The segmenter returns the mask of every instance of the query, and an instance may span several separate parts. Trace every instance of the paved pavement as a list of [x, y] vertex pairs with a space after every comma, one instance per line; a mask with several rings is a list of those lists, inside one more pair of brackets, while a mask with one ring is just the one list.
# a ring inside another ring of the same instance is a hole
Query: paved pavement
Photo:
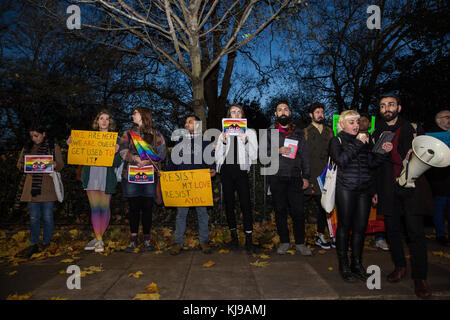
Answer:
[[[68, 290], [66, 282], [70, 274], [58, 274], [72, 263], [60, 262], [65, 258], [60, 257], [39, 261], [22, 263], [17, 268], [5, 265], [0, 266], [0, 299], [5, 299], [8, 295], [16, 293], [20, 294], [31, 293], [31, 299], [45, 300], [57, 297], [72, 300], [99, 300], [132, 299], [139, 293], [144, 292], [146, 286], [153, 282], [161, 289], [160, 300], [235, 300], [252, 299], [296, 300], [375, 299], [415, 300], [413, 283], [408, 272], [408, 279], [396, 284], [387, 283], [386, 276], [393, 268], [389, 252], [368, 249], [364, 253], [364, 266], [377, 265], [381, 268], [381, 289], [369, 290], [364, 282], [346, 283], [341, 280], [338, 271], [337, 257], [334, 249], [319, 255], [317, 248], [313, 257], [305, 257], [298, 254], [281, 256], [274, 252], [266, 253], [270, 259], [255, 258], [247, 255], [244, 250], [239, 252], [219, 253], [216, 248], [211, 255], [206, 255], [198, 250], [183, 251], [179, 256], [172, 256], [167, 252], [156, 254], [152, 252], [127, 253], [117, 252], [104, 256], [91, 252], [82, 253], [76, 263], [81, 269], [93, 266], [102, 266], [104, 271], [86, 275], [81, 278], [81, 289]], [[429, 283], [433, 292], [432, 299], [443, 300], [450, 300], [450, 259], [432, 253], [437, 251], [450, 254], [450, 249], [440, 246], [433, 240], [427, 240], [429, 255]], [[269, 263], [264, 268], [250, 265], [257, 260]], [[211, 259], [216, 264], [208, 269], [202, 265]], [[129, 277], [129, 273], [135, 273], [139, 271], [143, 273], [139, 278]], [[10, 277], [7, 273], [15, 270], [19, 271]]]

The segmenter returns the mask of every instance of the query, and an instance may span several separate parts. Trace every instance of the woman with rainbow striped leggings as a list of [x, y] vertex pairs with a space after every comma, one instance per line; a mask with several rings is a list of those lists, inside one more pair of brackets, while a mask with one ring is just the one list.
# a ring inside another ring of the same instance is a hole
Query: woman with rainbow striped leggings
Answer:
[[[111, 195], [116, 192], [117, 180], [114, 169], [120, 166], [121, 160], [118, 152], [119, 146], [117, 143], [115, 146], [115, 155], [112, 167], [88, 166], [83, 166], [81, 177], [82, 184], [87, 194], [91, 209], [91, 222], [94, 230], [95, 238], [88, 243], [84, 250], [95, 250], [95, 252], [103, 252], [104, 248], [103, 235], [109, 225], [110, 215], [110, 205]], [[93, 130], [104, 131], [102, 132], [114, 131], [115, 127], [114, 121], [110, 113], [106, 110], [102, 110], [97, 115], [92, 125]], [[72, 142], [71, 137], [68, 138], [67, 145]]]

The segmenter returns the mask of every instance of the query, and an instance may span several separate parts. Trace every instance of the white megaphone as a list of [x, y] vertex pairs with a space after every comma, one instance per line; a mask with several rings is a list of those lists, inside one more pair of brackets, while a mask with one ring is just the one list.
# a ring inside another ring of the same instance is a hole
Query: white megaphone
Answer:
[[443, 141], [430, 136], [422, 135], [416, 137], [412, 142], [412, 152], [410, 160], [403, 169], [397, 180], [400, 186], [407, 188], [414, 188], [415, 185], [414, 181], [419, 177], [427, 170], [432, 167], [445, 167], [450, 165], [450, 149]]

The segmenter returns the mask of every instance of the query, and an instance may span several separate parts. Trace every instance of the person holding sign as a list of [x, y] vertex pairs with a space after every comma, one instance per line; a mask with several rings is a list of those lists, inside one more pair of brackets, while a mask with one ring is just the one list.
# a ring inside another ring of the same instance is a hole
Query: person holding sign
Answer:
[[[25, 173], [20, 182], [17, 194], [17, 200], [28, 203], [28, 207], [30, 215], [31, 246], [24, 250], [21, 254], [28, 258], [39, 251], [40, 221], [42, 216], [44, 229], [43, 242], [43, 248], [49, 246], [54, 227], [53, 214], [53, 208], [57, 197], [53, 180], [49, 174], [43, 173]], [[36, 124], [29, 129], [30, 141], [21, 151], [17, 165], [17, 168], [23, 173], [25, 169], [25, 155], [39, 155], [54, 156], [54, 161], [51, 162], [54, 170], [60, 172], [64, 166], [60, 147], [47, 137], [45, 128], [41, 124]]]
[[[435, 228], [437, 242], [443, 246], [450, 247], [450, 170], [450, 166], [448, 166], [443, 168], [433, 167], [425, 173], [431, 187], [434, 199], [434, 213], [433, 220]], [[439, 134], [447, 133], [448, 138], [450, 134], [450, 110], [444, 110], [437, 113], [435, 117], [435, 126], [430, 131], [433, 133], [441, 133]], [[446, 216], [448, 221], [447, 230], [449, 238], [446, 237], [445, 220]], [[442, 136], [434, 136], [443, 140], [442, 141], [446, 142]]]
[[[289, 232], [287, 218], [289, 207], [293, 223], [294, 233], [296, 248], [302, 255], [308, 256], [312, 255], [311, 251], [305, 244], [305, 223], [303, 201], [303, 191], [309, 187], [310, 170], [308, 149], [304, 136], [304, 132], [293, 123], [289, 106], [286, 101], [280, 101], [276, 106], [275, 114], [277, 121], [268, 129], [274, 129], [279, 131], [279, 149], [277, 155], [271, 155], [271, 157], [279, 157], [279, 170], [273, 175], [269, 176], [269, 183], [274, 203], [276, 224], [281, 243], [277, 251], [278, 254], [285, 254], [290, 246]], [[269, 137], [267, 146], [269, 155], [271, 148], [271, 138]]]
[[[235, 189], [238, 193], [244, 222], [244, 229], [246, 237], [246, 249], [248, 253], [254, 253], [254, 248], [252, 243], [253, 221], [251, 209], [248, 173], [250, 171], [251, 163], [257, 159], [258, 146], [256, 132], [252, 129], [247, 128], [245, 133], [240, 133], [237, 135], [228, 134], [227, 131], [223, 132], [218, 139], [215, 150], [216, 167], [216, 171], [220, 173], [224, 194], [227, 220], [232, 239], [231, 245], [233, 249], [237, 249], [239, 245], [236, 228], [236, 219], [234, 211], [234, 199]], [[245, 118], [244, 109], [239, 105], [231, 105], [228, 109], [227, 118], [237, 119], [241, 119]]]
[[[123, 197], [128, 198], [130, 209], [130, 226], [131, 236], [130, 245], [124, 250], [127, 252], [134, 252], [138, 245], [137, 240], [140, 219], [142, 220], [143, 232], [143, 241], [144, 249], [148, 251], [153, 250], [150, 239], [150, 233], [152, 222], [152, 216], [153, 200], [156, 196], [156, 186], [158, 178], [158, 174], [153, 174], [152, 179], [142, 179], [147, 181], [134, 181], [129, 179], [130, 166], [142, 169], [140, 174], [148, 176], [154, 172], [159, 171], [160, 161], [164, 160], [166, 156], [166, 146], [164, 138], [161, 133], [155, 129], [150, 110], [143, 107], [137, 107], [132, 113], [133, 124], [130, 130], [126, 131], [122, 136], [119, 143], [119, 153], [124, 162], [122, 174]], [[154, 166], [151, 168], [144, 168], [149, 166]], [[148, 174], [144, 173], [146, 169]]]
[[[336, 197], [337, 216], [338, 220], [336, 235], [336, 246], [339, 263], [339, 270], [342, 278], [348, 282], [354, 282], [358, 279], [366, 282], [368, 275], [362, 264], [362, 256], [365, 233], [368, 222], [372, 198], [376, 192], [373, 179], [373, 170], [380, 165], [386, 156], [379, 153], [372, 152], [373, 145], [368, 134], [359, 133], [359, 120], [360, 116], [355, 110], [346, 110], [339, 116], [338, 135], [330, 140], [330, 157], [337, 164]], [[351, 267], [348, 261], [348, 241], [351, 232]], [[392, 148], [392, 144], [386, 142], [382, 148], [388, 153]]]
[[[201, 129], [199, 129], [200, 120], [196, 115], [191, 115], [186, 118], [185, 126], [186, 136], [180, 138], [176, 146], [173, 150], [168, 165], [165, 169], [168, 171], [193, 170], [200, 169], [210, 169], [210, 174], [213, 178], [216, 174], [214, 162], [210, 165], [206, 164], [203, 155], [204, 152], [209, 143], [201, 138]], [[189, 211], [189, 207], [177, 207], [177, 211], [175, 231], [175, 243], [172, 247], [170, 253], [175, 256], [180, 253], [184, 244], [184, 236], [186, 228], [186, 219]], [[208, 254], [212, 252], [208, 244], [209, 238], [207, 206], [195, 206], [197, 213], [198, 221], [199, 239], [200, 247], [203, 253]], [[181, 145], [181, 149], [176, 148]], [[174, 151], [179, 149], [179, 152]]]
[[[90, 166], [86, 165], [82, 167], [81, 176], [81, 180], [83, 187], [87, 194], [91, 210], [91, 222], [94, 230], [95, 238], [88, 243], [84, 250], [95, 250], [95, 252], [103, 252], [104, 248], [103, 235], [109, 225], [110, 215], [110, 203], [112, 194], [116, 193], [117, 179], [114, 169], [120, 166], [121, 159], [118, 153], [119, 146], [116, 142], [115, 149], [115, 154], [112, 167], [98, 166]], [[101, 110], [96, 116], [92, 124], [92, 129], [102, 132], [110, 132], [115, 130], [115, 123], [111, 114], [106, 110]], [[69, 137], [67, 141], [68, 146], [72, 143], [72, 137]]]

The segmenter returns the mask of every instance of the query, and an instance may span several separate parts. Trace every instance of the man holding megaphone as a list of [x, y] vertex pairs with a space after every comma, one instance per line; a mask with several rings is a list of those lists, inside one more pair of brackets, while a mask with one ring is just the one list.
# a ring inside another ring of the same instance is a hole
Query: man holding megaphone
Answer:
[[[391, 92], [382, 96], [379, 101], [380, 117], [373, 135], [375, 142], [387, 136], [391, 139], [392, 149], [389, 153], [389, 158], [377, 169], [377, 193], [374, 198], [378, 201], [377, 212], [385, 216], [386, 231], [391, 250], [392, 258], [396, 269], [386, 277], [389, 282], [400, 282], [407, 274], [406, 261], [402, 241], [402, 218], [404, 218], [406, 230], [410, 240], [411, 266], [411, 277], [414, 281], [416, 295], [421, 298], [427, 298], [431, 296], [431, 291], [426, 280], [427, 276], [427, 254], [423, 214], [432, 213], [432, 203], [431, 192], [425, 177], [420, 172], [410, 167], [408, 173], [403, 167], [412, 159], [411, 155], [413, 151], [412, 144], [414, 137], [415, 131], [411, 123], [399, 116], [402, 108], [398, 97]], [[398, 183], [401, 176], [401, 184]]]

